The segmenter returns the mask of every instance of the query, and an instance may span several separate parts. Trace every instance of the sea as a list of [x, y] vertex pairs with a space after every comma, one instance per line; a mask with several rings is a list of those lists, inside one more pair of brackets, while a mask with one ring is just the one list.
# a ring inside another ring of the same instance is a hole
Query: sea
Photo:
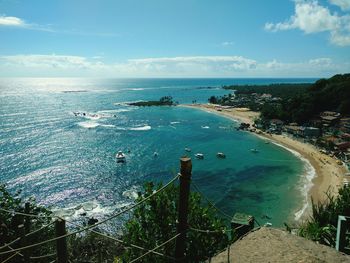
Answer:
[[[35, 197], [36, 202], [53, 210], [57, 214], [76, 221], [91, 217], [102, 219], [132, 204], [146, 182], [167, 182], [179, 172], [180, 158], [186, 155], [192, 158], [193, 168], [192, 181], [200, 190], [218, 209], [231, 216], [238, 212], [253, 215], [260, 224], [271, 223], [275, 226], [282, 226], [284, 222], [293, 222], [305, 207], [306, 195], [313, 172], [309, 164], [294, 152], [247, 132], [235, 130], [239, 123], [209, 112], [177, 106], [153, 107], [141, 107], [129, 106], [127, 102], [158, 100], [163, 96], [172, 96], [173, 100], [181, 104], [196, 102], [206, 104], [210, 95], [221, 96], [232, 92], [222, 89], [223, 85], [240, 84], [305, 83], [315, 82], [315, 79], [99, 79], [65, 78], [2, 78], [0, 82], [0, 183], [6, 184], [9, 190], [14, 192], [20, 190], [23, 198]], [[116, 162], [115, 155], [120, 150], [126, 154], [126, 164]], [[204, 153], [204, 160], [194, 159], [194, 153]], [[217, 159], [216, 152], [225, 152], [226, 159]], [[130, 215], [125, 215], [112, 224], [120, 224]], [[184, 148], [190, 148], [192, 152], [186, 152]], [[257, 149], [257, 154], [250, 150]]]

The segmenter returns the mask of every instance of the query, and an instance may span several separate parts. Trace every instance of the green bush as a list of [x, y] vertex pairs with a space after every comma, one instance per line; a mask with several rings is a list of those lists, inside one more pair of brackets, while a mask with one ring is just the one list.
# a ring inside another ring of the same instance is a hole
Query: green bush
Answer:
[[[178, 203], [178, 196], [179, 188], [173, 184], [166, 189], [136, 208], [131, 218], [126, 225], [126, 230], [123, 238], [125, 242], [135, 244], [145, 248], [152, 249], [176, 235], [176, 227]], [[186, 254], [189, 262], [200, 262], [214, 255], [228, 245], [228, 236], [221, 231], [226, 228], [224, 222], [215, 215], [216, 211], [212, 208], [204, 206], [198, 193], [191, 192], [189, 200], [189, 213], [188, 222], [190, 227], [194, 228], [215, 231], [219, 231], [216, 233], [201, 233], [189, 230], [187, 233]], [[131, 248], [126, 250], [122, 257], [123, 262], [128, 262], [136, 258], [146, 252]], [[156, 187], [151, 183], [146, 183], [143, 195], [140, 192], [137, 201], [142, 200], [161, 187], [161, 184]], [[160, 248], [156, 252], [174, 257], [175, 240]], [[150, 254], [142, 259], [142, 262], [168, 262], [168, 259], [152, 254]]]
[[299, 230], [299, 235], [317, 242], [333, 247], [335, 246], [337, 224], [339, 215], [350, 216], [350, 188], [345, 186], [339, 189], [338, 195], [336, 197], [332, 196], [329, 192], [326, 193], [327, 197], [326, 201], [322, 203], [314, 203], [312, 200], [312, 214], [311, 218], [304, 223]]

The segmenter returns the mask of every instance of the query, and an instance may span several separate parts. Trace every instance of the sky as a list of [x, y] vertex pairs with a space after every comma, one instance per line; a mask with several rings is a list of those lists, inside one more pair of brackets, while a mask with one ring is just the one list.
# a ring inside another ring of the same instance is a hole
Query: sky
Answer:
[[172, 0], [31, 0], [0, 0], [0, 77], [106, 77], [110, 78], [127, 77], [236, 77], [329, 77], [335, 74], [350, 72], [350, 0]]

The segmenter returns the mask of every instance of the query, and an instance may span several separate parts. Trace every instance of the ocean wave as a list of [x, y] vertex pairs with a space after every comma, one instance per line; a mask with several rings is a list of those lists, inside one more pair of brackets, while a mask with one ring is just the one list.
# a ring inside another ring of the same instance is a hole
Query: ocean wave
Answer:
[[314, 167], [311, 164], [308, 159], [304, 158], [300, 153], [287, 147], [273, 141], [270, 141], [274, 144], [290, 152], [304, 163], [304, 169], [303, 174], [306, 176], [301, 176], [300, 186], [300, 190], [303, 196], [304, 201], [303, 205], [301, 209], [294, 213], [294, 217], [297, 222], [303, 215], [310, 205], [308, 194], [313, 185], [312, 181], [313, 179], [316, 175], [316, 171]]
[[66, 219], [73, 220], [82, 218], [82, 216], [89, 218], [93, 217], [94, 218], [101, 218], [105, 215], [109, 215], [117, 210], [125, 207], [131, 204], [131, 202], [120, 201], [111, 206], [105, 206], [100, 203], [96, 200], [92, 200], [94, 201], [89, 201], [74, 205], [69, 207], [63, 208], [56, 208], [52, 209], [54, 216], [62, 217]]
[[146, 89], [144, 88], [128, 88], [124, 89], [120, 89], [123, 91], [142, 91]]
[[98, 127], [99, 125], [100, 127], [100, 124], [95, 122], [80, 122], [77, 124], [81, 127], [89, 129]]
[[104, 117], [114, 117], [115, 113], [129, 112], [135, 109], [131, 107], [127, 107], [129, 108], [118, 109], [110, 110], [103, 110], [96, 112], [99, 114], [103, 116]]
[[23, 115], [27, 115], [29, 113], [25, 112], [22, 112], [18, 113], [12, 113], [4, 114], [0, 114], [0, 117], [17, 116]]
[[136, 131], [144, 131], [151, 130], [151, 126], [147, 125], [139, 127], [135, 127], [129, 128], [129, 130]]
[[101, 124], [98, 126], [109, 128], [114, 128], [117, 126], [110, 124]]
[[138, 198], [138, 193], [140, 190], [141, 189], [137, 186], [132, 186], [131, 188], [123, 192], [122, 195], [123, 196], [130, 199], [135, 200]]

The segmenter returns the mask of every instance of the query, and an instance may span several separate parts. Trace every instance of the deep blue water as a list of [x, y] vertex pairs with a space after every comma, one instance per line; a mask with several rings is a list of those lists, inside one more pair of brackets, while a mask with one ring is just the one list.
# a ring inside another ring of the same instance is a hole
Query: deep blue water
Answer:
[[[22, 189], [24, 197], [35, 196], [38, 202], [53, 208], [65, 208], [65, 213], [77, 219], [84, 210], [88, 215], [99, 218], [111, 213], [132, 202], [135, 194], [146, 181], [167, 181], [178, 172], [179, 158], [185, 154], [184, 147], [190, 147], [193, 153], [200, 152], [205, 154], [205, 160], [193, 160], [193, 180], [225, 213], [243, 212], [251, 214], [264, 224], [263, 214], [272, 217], [269, 221], [276, 225], [292, 219], [294, 212], [301, 208], [303, 200], [300, 196], [301, 178], [305, 172], [302, 161], [284, 149], [272, 144], [268, 144], [253, 135], [235, 130], [237, 123], [210, 113], [181, 107], [149, 107], [141, 108], [124, 105], [130, 101], [158, 99], [169, 94], [179, 103], [204, 102], [212, 95], [220, 96], [229, 93], [219, 87], [231, 84], [254, 84], [314, 82], [310, 79], [0, 79], [0, 181], [7, 184], [12, 190]], [[114, 155], [118, 150], [129, 151], [126, 164], [116, 164]], [[228, 157], [222, 160], [214, 156], [220, 150]], [[72, 112], [85, 112], [86, 116], [75, 116]], [[251, 147], [259, 149], [257, 154], [250, 152]], [[154, 151], [159, 153], [157, 159], [153, 155]]]

